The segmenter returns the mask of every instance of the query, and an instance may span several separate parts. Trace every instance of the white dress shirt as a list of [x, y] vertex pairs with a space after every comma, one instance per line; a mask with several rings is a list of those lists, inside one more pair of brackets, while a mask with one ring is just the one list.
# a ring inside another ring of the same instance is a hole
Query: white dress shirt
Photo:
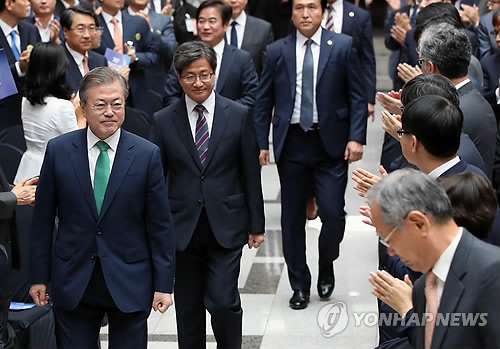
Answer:
[[[343, 1], [341, 0], [337, 0], [332, 4], [328, 6], [332, 6], [332, 16], [334, 25], [334, 29], [333, 31], [337, 33], [341, 33], [343, 21]], [[322, 22], [323, 29], [326, 25], [326, 20], [328, 16], [328, 9], [325, 9]]]
[[[302, 76], [303, 62], [307, 47], [305, 43], [308, 39], [297, 30], [296, 47], [296, 92], [294, 108], [290, 123], [293, 124], [298, 124], [300, 121], [301, 102], [302, 84]], [[312, 52], [314, 65], [313, 70], [313, 123], [318, 123], [318, 118], [316, 98], [316, 89], [318, 66], [320, 50], [321, 36], [321, 26], [311, 38], [313, 42], [311, 45], [311, 50]]]
[[[192, 133], [193, 141], [195, 140], [196, 128], [196, 124], [199, 116], [197, 111], [193, 109], [199, 104], [194, 101], [186, 95], [185, 96], [186, 106], [188, 115], [188, 119]], [[207, 121], [209, 136], [211, 135], [211, 130], [212, 128], [215, 109], [215, 92], [213, 91], [202, 104], [206, 110], [204, 113], [204, 115]]]
[[[89, 126], [87, 129], [87, 139], [88, 157], [90, 173], [91, 183], [94, 188], [94, 179], [96, 163], [101, 151], [96, 145], [101, 139], [94, 135]], [[121, 129], [118, 129], [115, 133], [103, 141], [107, 143], [109, 147], [107, 153], [109, 158], [110, 168], [110, 175], [111, 173], [121, 132]]]
[[54, 19], [54, 15], [53, 14], [49, 22], [49, 23], [46, 28], [43, 27], [41, 23], [35, 27], [37, 28], [40, 35], [42, 43], [43, 42], [49, 42], [50, 40], [50, 33], [51, 35], [50, 24], [53, 19]]
[[439, 166], [429, 173], [429, 176], [435, 179], [439, 177], [444, 173], [457, 164], [460, 160], [460, 159], [457, 155], [456, 157]]
[[[79, 69], [82, 76], [82, 78], [85, 74], [84, 73], [83, 61], [84, 55], [74, 50], [70, 47], [69, 46], [67, 42], [66, 41], [65, 45], [69, 52], [73, 58]], [[88, 60], [88, 52], [86, 52], [85, 55], [87, 58]]]
[[456, 236], [450, 244], [441, 255], [438, 260], [432, 268], [432, 272], [436, 275], [437, 279], [437, 306], [439, 310], [440, 300], [442, 296], [444, 287], [452, 262], [455, 253], [463, 233], [463, 229], [461, 226]]
[[[15, 43], [20, 55], [22, 52], [21, 47], [20, 36], [17, 24], [13, 27], [12, 27], [0, 19], [0, 28], [2, 29], [4, 36], [5, 36], [8, 43], [11, 47], [12, 49], [12, 39], [10, 35], [11, 31], [15, 30], [17, 34], [15, 38]], [[22, 77], [26, 74], [22, 72], [19, 65], [19, 61], [18, 60], [15, 64], [16, 70], [19, 77]]]
[[68, 8], [72, 6], [78, 6], [80, 4], [79, 0], [74, 0], [74, 4], [72, 5], [71, 5], [65, 1], [63, 0], [61, 0], [61, 2], [65, 8]]
[[227, 42], [231, 44], [232, 24], [234, 22], [238, 23], [235, 27], [237, 35], [238, 42], [238, 48], [242, 49], [241, 48], [244, 36], [245, 29], [247, 18], [245, 11], [242, 11], [240, 15], [235, 19], [231, 19], [227, 30], [226, 33]]
[[111, 16], [111, 15], [103, 11], [101, 13], [104, 19], [109, 32], [112, 38], [113, 38], [114, 28], [114, 24], [110, 21], [114, 18], [116, 18], [118, 22], [117, 25], [118, 23], [118, 25], [123, 38], [123, 27], [122, 16], [121, 11], [118, 11], [115, 16]]
[[[216, 73], [216, 79], [219, 77], [220, 68], [223, 56], [223, 54], [225, 46], [225, 40], [221, 40], [221, 42], [220, 42], [214, 47], [213, 48], [216, 54], [217, 60], [217, 65], [215, 75]], [[217, 79], [216, 81], [216, 83], [217, 83]]]

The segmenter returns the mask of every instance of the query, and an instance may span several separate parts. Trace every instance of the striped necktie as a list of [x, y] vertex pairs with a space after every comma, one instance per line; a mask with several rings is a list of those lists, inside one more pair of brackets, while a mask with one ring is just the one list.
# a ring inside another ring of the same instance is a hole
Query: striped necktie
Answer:
[[195, 138], [195, 145], [202, 165], [203, 167], [205, 162], [208, 150], [209, 139], [209, 135], [208, 124], [204, 113], [206, 110], [203, 105], [199, 104], [193, 109], [198, 113], [198, 117], [196, 125]]
[[333, 31], [334, 30], [333, 11], [334, 11], [333, 6], [329, 5], [327, 8], [327, 18], [325, 24], [325, 29], [329, 31]]

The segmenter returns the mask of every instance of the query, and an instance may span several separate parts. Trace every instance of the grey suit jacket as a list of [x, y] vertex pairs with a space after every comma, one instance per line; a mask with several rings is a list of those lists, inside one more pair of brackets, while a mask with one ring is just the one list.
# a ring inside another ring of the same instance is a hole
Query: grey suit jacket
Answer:
[[494, 157], [495, 157], [495, 147], [497, 135], [497, 127], [495, 115], [490, 105], [474, 86], [471, 82], [470, 82], [458, 89], [460, 101], [460, 108], [464, 116], [463, 130], [472, 140], [476, 146], [484, 161], [488, 178], [492, 178]]
[[[463, 234], [456, 250], [444, 287], [437, 314], [442, 314], [444, 319], [449, 313], [450, 319], [449, 327], [442, 324], [436, 326], [433, 333], [431, 348], [454, 349], [487, 349], [500, 347], [500, 274], [500, 249], [478, 239], [464, 229]], [[425, 285], [425, 274], [415, 282], [413, 290], [413, 302], [415, 311], [421, 320], [426, 308], [426, 303], [424, 291]], [[414, 347], [418, 349], [424, 349], [425, 326], [417, 326]], [[484, 314], [478, 316], [478, 321], [475, 326], [466, 326], [462, 319], [467, 316], [473, 318], [477, 314]], [[451, 320], [454, 316], [459, 318], [458, 325], [451, 325]]]
[[497, 46], [495, 37], [490, 33], [493, 29], [492, 18], [493, 12], [489, 12], [483, 16], [481, 16], [479, 24], [477, 28], [477, 33], [480, 45], [479, 49], [480, 53], [479, 60], [498, 51], [498, 46]]
[[273, 42], [274, 38], [271, 24], [259, 18], [251, 16], [247, 16], [247, 20], [244, 32], [243, 41], [241, 45], [241, 49], [249, 52], [252, 57], [258, 75], [260, 75], [265, 62], [267, 45]]

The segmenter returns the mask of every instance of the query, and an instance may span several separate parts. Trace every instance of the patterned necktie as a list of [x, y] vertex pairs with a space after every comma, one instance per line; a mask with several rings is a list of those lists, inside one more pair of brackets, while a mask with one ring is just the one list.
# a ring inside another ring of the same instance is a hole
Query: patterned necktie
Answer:
[[116, 46], [118, 50], [118, 52], [123, 54], [123, 41], [122, 34], [119, 27], [118, 22], [119, 21], [115, 18], [112, 18], [111, 21], [112, 22], [114, 26], [113, 35], [113, 40], [115, 44], [115, 48]]
[[106, 142], [102, 141], [98, 141], [95, 145], [99, 148], [100, 152], [96, 162], [94, 177], [94, 196], [96, 201], [97, 211], [99, 215], [101, 209], [110, 175], [110, 164], [109, 157], [107, 153], [109, 146]]
[[16, 59], [16, 61], [19, 61], [20, 55], [18, 48], [17, 49], [16, 38], [17, 34], [15, 30], [12, 30], [10, 33], [11, 38], [12, 42], [11, 46], [12, 52], [14, 55]]
[[412, 10], [413, 10], [412, 14], [410, 18], [410, 24], [412, 28], [415, 28], [416, 24], [417, 11], [417, 7], [416, 6], [412, 6]]
[[206, 110], [203, 105], [197, 105], [194, 109], [198, 114], [198, 119], [197, 119], [195, 135], [195, 144], [202, 166], [203, 166], [206, 159], [208, 149], [209, 139], [209, 133], [207, 121], [204, 114]]
[[82, 75], [86, 75], [89, 72], [88, 59], [86, 56], [84, 56], [82, 61], [84, 74]]
[[235, 47], [238, 47], [238, 40], [236, 28], [237, 22], [233, 21], [231, 25], [232, 26], [231, 33], [231, 40], [230, 44]]
[[325, 24], [325, 29], [329, 31], [334, 31], [333, 10], [334, 11], [333, 7], [330, 4], [327, 8], [327, 18]]
[[435, 326], [436, 319], [438, 307], [437, 302], [437, 278], [435, 274], [431, 271], [426, 274], [425, 283], [425, 287], [424, 291], [426, 299], [427, 310], [426, 311], [427, 313], [432, 314], [432, 318], [425, 322], [425, 349], [430, 349], [431, 347], [433, 333]]
[[314, 66], [313, 57], [311, 48], [312, 40], [308, 39], [305, 44], [307, 45], [305, 54], [304, 59], [302, 73], [302, 91], [301, 100], [300, 123], [301, 128], [306, 132], [312, 127], [313, 123], [313, 87]]

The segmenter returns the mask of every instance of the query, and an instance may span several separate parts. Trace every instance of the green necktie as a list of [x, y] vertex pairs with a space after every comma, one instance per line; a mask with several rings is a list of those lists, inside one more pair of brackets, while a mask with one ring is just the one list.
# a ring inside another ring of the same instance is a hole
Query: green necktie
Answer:
[[98, 215], [100, 212], [104, 198], [109, 178], [110, 172], [110, 166], [109, 157], [107, 153], [109, 146], [106, 142], [100, 141], [95, 144], [100, 149], [100, 153], [97, 159], [96, 164], [94, 178], [94, 194], [96, 202], [97, 209]]

